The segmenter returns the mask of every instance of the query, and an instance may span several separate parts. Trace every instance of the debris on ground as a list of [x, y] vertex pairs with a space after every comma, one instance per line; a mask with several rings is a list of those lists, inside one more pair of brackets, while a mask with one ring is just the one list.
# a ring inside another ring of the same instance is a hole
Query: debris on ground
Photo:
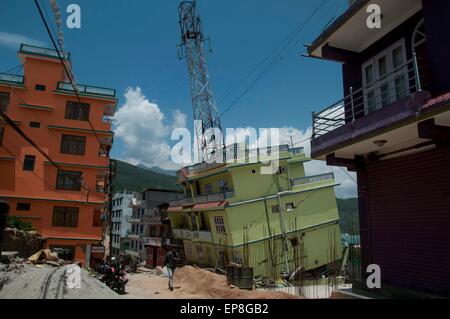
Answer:
[[175, 270], [174, 283], [175, 289], [172, 293], [168, 288], [168, 279], [164, 275], [164, 268], [158, 268], [152, 273], [137, 273], [129, 276], [129, 282], [127, 286], [127, 293], [126, 298], [151, 299], [156, 298], [179, 299], [300, 299], [304, 297], [280, 292], [256, 291], [243, 290], [229, 285], [228, 286], [226, 276], [214, 273], [210, 271], [190, 266], [186, 266]]
[[0, 299], [14, 299], [18, 298], [23, 299], [116, 299], [121, 297], [91, 275], [85, 270], [74, 264], [56, 267], [45, 264], [35, 265], [23, 263], [11, 263], [8, 265], [0, 265]]

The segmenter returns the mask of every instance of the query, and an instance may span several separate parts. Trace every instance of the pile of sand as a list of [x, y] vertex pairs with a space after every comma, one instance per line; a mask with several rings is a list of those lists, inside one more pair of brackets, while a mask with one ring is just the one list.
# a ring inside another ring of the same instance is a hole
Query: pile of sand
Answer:
[[200, 298], [223, 299], [297, 299], [303, 297], [279, 292], [255, 291], [242, 290], [237, 288], [231, 288], [227, 283], [226, 277], [222, 275], [216, 274], [206, 270], [200, 269], [190, 266], [186, 266], [177, 270], [176, 270], [174, 279], [177, 295], [194, 295]]

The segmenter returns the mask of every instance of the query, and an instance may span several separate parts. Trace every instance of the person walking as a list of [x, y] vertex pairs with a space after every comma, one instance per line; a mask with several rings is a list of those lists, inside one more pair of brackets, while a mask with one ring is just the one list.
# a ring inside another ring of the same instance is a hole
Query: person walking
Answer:
[[164, 262], [163, 267], [165, 266], [167, 268], [169, 283], [169, 288], [172, 292], [174, 288], [173, 285], [173, 278], [177, 263], [179, 259], [178, 254], [175, 249], [170, 249], [166, 254]]

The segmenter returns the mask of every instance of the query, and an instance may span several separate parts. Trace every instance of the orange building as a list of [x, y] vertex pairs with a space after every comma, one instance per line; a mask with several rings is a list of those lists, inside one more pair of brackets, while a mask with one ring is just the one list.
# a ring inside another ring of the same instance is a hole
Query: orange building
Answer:
[[[111, 118], [114, 114], [117, 102], [115, 90], [91, 86], [77, 84], [79, 101], [65, 73], [63, 65], [54, 50], [26, 45], [22, 45], [18, 53], [19, 58], [24, 67], [24, 76], [0, 74], [0, 107], [57, 165], [52, 164], [10, 126], [0, 120], [0, 200], [6, 201], [10, 206], [10, 214], [31, 223], [40, 234], [47, 238], [46, 245], [50, 249], [63, 248], [66, 254], [65, 258], [80, 261], [85, 265], [90, 259], [92, 248], [102, 242], [102, 221], [101, 216], [105, 208], [107, 197], [105, 193], [109, 167], [109, 153], [113, 140], [113, 133], [111, 129]], [[63, 58], [70, 66], [70, 54], [63, 52]]]

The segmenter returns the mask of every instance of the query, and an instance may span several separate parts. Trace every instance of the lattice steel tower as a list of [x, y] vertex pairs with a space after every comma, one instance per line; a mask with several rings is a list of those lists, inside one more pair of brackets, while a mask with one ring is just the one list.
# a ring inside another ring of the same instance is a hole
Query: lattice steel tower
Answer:
[[179, 22], [181, 29], [181, 43], [179, 46], [179, 59], [186, 58], [187, 62], [190, 80], [190, 86], [193, 109], [194, 120], [201, 121], [201, 128], [198, 123], [194, 130], [196, 135], [201, 132], [201, 136], [197, 136], [199, 143], [197, 151], [201, 161], [211, 157], [211, 149], [207, 149], [207, 145], [216, 145], [217, 149], [221, 148], [223, 144], [222, 140], [216, 141], [216, 137], [213, 135], [209, 139], [205, 134], [206, 129], [215, 128], [221, 129], [221, 125], [214, 95], [212, 91], [212, 87], [208, 71], [204, 48], [204, 44], [207, 42], [202, 31], [201, 20], [196, 11], [196, 0], [191, 1], [182, 1], [179, 6]]

